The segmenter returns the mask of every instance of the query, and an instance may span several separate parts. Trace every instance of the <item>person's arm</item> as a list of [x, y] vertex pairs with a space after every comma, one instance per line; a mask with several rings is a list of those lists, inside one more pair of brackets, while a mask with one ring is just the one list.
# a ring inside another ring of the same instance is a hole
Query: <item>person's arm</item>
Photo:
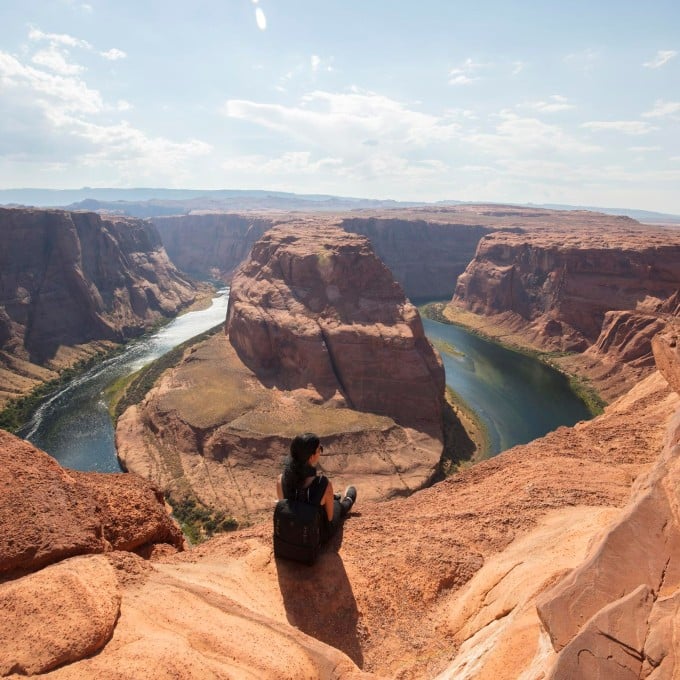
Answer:
[[323, 498], [322, 496], [321, 506], [325, 508], [328, 520], [330, 521], [333, 519], [334, 505], [334, 494], [332, 484], [329, 479]]
[[281, 473], [278, 477], [277, 482], [277, 497], [280, 501], [284, 498], [282, 486], [282, 475]]

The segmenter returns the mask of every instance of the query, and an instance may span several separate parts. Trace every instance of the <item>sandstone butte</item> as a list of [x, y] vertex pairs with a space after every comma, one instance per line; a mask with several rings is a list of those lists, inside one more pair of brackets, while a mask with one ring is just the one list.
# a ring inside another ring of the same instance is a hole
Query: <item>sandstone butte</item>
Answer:
[[92, 213], [0, 207], [0, 407], [10, 398], [24, 394], [43, 381], [57, 377], [57, 371], [125, 339], [138, 335], [161, 319], [173, 316], [197, 298], [197, 285], [178, 271], [168, 258], [155, 228], [149, 223], [133, 219], [116, 217], [104, 218]]
[[[7, 676], [30, 672], [57, 678], [179, 677], [338, 678], [672, 678], [680, 675], [677, 647], [680, 530], [677, 493], [680, 459], [680, 353], [678, 349], [677, 297], [654, 290], [660, 306], [652, 314], [664, 324], [652, 341], [655, 364], [626, 379], [627, 389], [598, 417], [508, 451], [408, 497], [361, 502], [337, 538], [312, 569], [273, 560], [269, 521], [211, 540], [190, 551], [171, 554], [173, 540], [147, 533], [142, 523], [149, 510], [142, 498], [127, 502], [136, 512], [120, 512], [114, 500], [122, 490], [103, 478], [93, 513], [95, 533], [80, 513], [92, 500], [74, 502], [75, 476], [50, 462], [42, 482], [42, 457], [28, 445], [3, 434], [3, 448], [24, 472], [2, 465], [0, 566], [5, 581], [0, 586], [0, 671]], [[61, 506], [67, 529], [42, 516], [52, 497], [70, 500]], [[154, 491], [128, 474], [116, 484], [132, 486], [126, 493], [156, 499]], [[50, 542], [77, 548], [31, 566], [31, 553], [48, 554]], [[38, 499], [28, 494], [12, 499], [17, 477], [38, 489]], [[21, 543], [26, 518], [39, 526]], [[536, 334], [513, 318], [514, 334]], [[107, 538], [121, 534], [128, 536], [127, 546]], [[19, 572], [16, 554], [28, 556]]]
[[440, 359], [425, 336], [419, 314], [365, 238], [328, 225], [287, 224], [268, 231], [255, 243], [250, 257], [233, 276], [226, 325], [226, 336], [217, 336], [193, 347], [179, 367], [166, 373], [140, 405], [130, 407], [119, 419], [116, 434], [117, 452], [126, 470], [137, 472], [177, 498], [194, 497], [207, 506], [226, 512], [242, 522], [270, 515], [275, 481], [291, 438], [299, 432], [316, 431], [325, 441], [324, 468], [340, 491], [350, 482], [362, 486], [362, 498], [376, 500], [411, 492], [430, 483], [438, 473], [443, 444], [444, 370]]

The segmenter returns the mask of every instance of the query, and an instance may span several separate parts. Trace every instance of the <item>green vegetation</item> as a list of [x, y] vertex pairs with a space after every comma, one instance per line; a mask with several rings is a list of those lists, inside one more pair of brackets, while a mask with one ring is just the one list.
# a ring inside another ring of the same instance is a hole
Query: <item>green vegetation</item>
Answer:
[[68, 385], [72, 380], [102, 361], [121, 352], [124, 347], [120, 346], [108, 351], [102, 351], [84, 359], [80, 360], [70, 367], [60, 370], [57, 378], [37, 385], [32, 391], [25, 395], [9, 400], [0, 414], [0, 428], [15, 433], [25, 425], [43, 402]]
[[109, 410], [115, 422], [128, 407], [141, 401], [159, 378], [166, 370], [175, 366], [181, 359], [186, 349], [204, 340], [222, 330], [224, 324], [220, 323], [207, 331], [184, 342], [154, 361], [145, 366], [135, 373], [120, 379], [113, 383], [107, 391], [107, 396], [109, 400]]
[[176, 500], [169, 496], [165, 497], [173, 509], [173, 514], [179, 523], [184, 534], [193, 545], [198, 544], [217, 533], [232, 531], [238, 528], [238, 522], [232, 517], [227, 516], [224, 512], [208, 507], [193, 498], [186, 497], [180, 500]]
[[442, 323], [452, 323], [444, 316], [443, 311], [448, 301], [432, 301], [418, 307], [419, 313], [426, 318]]
[[448, 342], [441, 340], [436, 339], [430, 341], [440, 353], [444, 353], [453, 356], [463, 357], [465, 354], [459, 350], [452, 344]]
[[567, 374], [572, 391], [582, 400], [593, 417], [599, 415], [603, 412], [607, 402], [603, 400], [597, 391], [591, 386], [589, 381], [585, 378], [578, 376]]

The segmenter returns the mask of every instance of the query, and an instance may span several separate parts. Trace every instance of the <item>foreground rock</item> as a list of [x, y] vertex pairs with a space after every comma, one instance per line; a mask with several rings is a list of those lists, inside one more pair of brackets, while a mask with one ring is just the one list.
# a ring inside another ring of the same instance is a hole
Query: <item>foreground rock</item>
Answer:
[[33, 571], [71, 556], [119, 550], [145, 551], [155, 544], [167, 544], [181, 549], [184, 537], [166, 512], [162, 496], [139, 477], [128, 475], [113, 475], [67, 471], [48, 455], [0, 429], [0, 578]]
[[0, 270], [3, 274], [0, 284], [0, 402], [29, 390], [38, 382], [57, 376], [54, 371], [100, 349], [105, 345], [138, 335], [155, 322], [173, 315], [196, 298], [195, 285], [183, 276], [168, 259], [157, 232], [150, 224], [138, 220], [118, 218], [105, 219], [95, 214], [49, 210], [0, 208]]
[[120, 611], [121, 596], [115, 571], [103, 555], [71, 558], [32, 574], [0, 586], [0, 677], [13, 673], [24, 675], [36, 675], [60, 666], [88, 657], [103, 647], [111, 639]]
[[[145, 564], [133, 556], [115, 561], [121, 592], [121, 613], [111, 640], [97, 655], [45, 674], [55, 678], [169, 677], [203, 678], [248, 675], [265, 678], [445, 678], [449, 679], [541, 677], [559, 659], [536, 611], [536, 602], [568, 572], [584, 564], [612, 523], [628, 516], [631, 488], [643, 490], [656, 474], [655, 466], [680, 401], [657, 372], [595, 419], [554, 433], [528, 445], [515, 448], [411, 496], [378, 503], [364, 502], [345, 524], [343, 532], [311, 569], [272, 559], [270, 521], [208, 541], [192, 551]], [[656, 647], [669, 663], [675, 652], [662, 646], [675, 621], [671, 602], [649, 620]], [[624, 542], [611, 580], [637, 570]], [[675, 578], [667, 569], [666, 585]], [[605, 620], [595, 611], [598, 627]]]

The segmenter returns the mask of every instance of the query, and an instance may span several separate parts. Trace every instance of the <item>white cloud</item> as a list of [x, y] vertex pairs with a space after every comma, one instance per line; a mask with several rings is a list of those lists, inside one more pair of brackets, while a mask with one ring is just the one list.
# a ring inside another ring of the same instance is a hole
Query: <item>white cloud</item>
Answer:
[[581, 124], [581, 127], [588, 129], [597, 130], [613, 131], [631, 135], [640, 135], [647, 134], [658, 129], [643, 121], [592, 121]]
[[317, 55], [312, 55], [310, 58], [310, 65], [312, 73], [316, 74], [320, 71], [333, 72], [333, 68], [332, 64], [333, 60], [333, 56], [328, 59], [324, 59]]
[[661, 146], [633, 146], [628, 148], [630, 151], [638, 153], [643, 153], [661, 151]]
[[311, 153], [306, 151], [294, 151], [285, 153], [277, 157], [272, 158], [260, 155], [249, 155], [233, 157], [222, 163], [222, 168], [229, 171], [236, 171], [251, 174], [278, 175], [282, 173], [287, 174], [291, 173], [296, 174], [311, 175], [341, 166], [342, 160], [330, 157], [314, 160]]
[[92, 48], [91, 44], [85, 41], [66, 34], [45, 33], [36, 28], [31, 28], [28, 36], [31, 41], [47, 41], [53, 44], [57, 44], [69, 47], [80, 47], [88, 50]]
[[457, 74], [459, 75], [454, 75], [450, 77], [448, 81], [450, 85], [467, 85], [480, 79], [477, 77], [470, 77], [464, 74]]
[[522, 72], [526, 66], [525, 62], [520, 61], [517, 61], [513, 62], [513, 67], [511, 73], [512, 76], [515, 76]]
[[562, 127], [552, 124], [548, 124], [536, 118], [519, 116], [511, 111], [505, 110], [496, 116], [501, 121], [496, 124], [494, 132], [474, 132], [464, 136], [465, 141], [485, 152], [502, 156], [522, 157], [528, 153], [533, 154], [537, 153], [588, 154], [601, 151], [601, 147], [586, 143], [568, 133]]
[[51, 106], [56, 106], [56, 111], [80, 111], [84, 113], [96, 113], [102, 111], [104, 106], [101, 94], [96, 90], [91, 89], [80, 79], [52, 73], [24, 65], [11, 55], [0, 51], [0, 80], [7, 89], [11, 88], [22, 93], [38, 98], [36, 104], [47, 103]]
[[68, 62], [64, 53], [52, 44], [49, 48], [36, 52], [32, 58], [32, 62], [62, 75], [76, 75], [84, 70], [82, 66], [78, 64]]
[[62, 0], [62, 2], [68, 6], [73, 9], [77, 9], [87, 13], [93, 13], [93, 7], [89, 3], [77, 2], [74, 0]]
[[642, 117], [650, 118], [665, 117], [674, 114], [680, 113], [680, 102], [666, 102], [662, 100], [656, 100], [654, 107], [652, 110], [642, 113]]
[[474, 61], [470, 58], [467, 58], [460, 66], [450, 69], [449, 74], [449, 84], [454, 85], [465, 85], [473, 82], [479, 79], [479, 77], [474, 75], [483, 67], [483, 64]]
[[255, 11], [255, 15], [256, 23], [258, 27], [261, 31], [265, 31], [267, 27], [267, 23], [266, 16], [264, 12], [260, 7], [256, 7]]
[[99, 53], [101, 56], [108, 60], [113, 61], [124, 59], [128, 56], [124, 51], [116, 48], [113, 48], [106, 51], [103, 51]]
[[551, 113], [574, 109], [574, 105], [569, 103], [568, 99], [566, 97], [559, 95], [551, 95], [548, 99], [548, 101], [539, 101], [529, 102], [519, 105], [543, 113]]
[[221, 109], [228, 117], [246, 120], [281, 134], [286, 138], [293, 138], [327, 151], [334, 155], [346, 156], [362, 146], [367, 139], [396, 149], [417, 148], [451, 139], [457, 135], [460, 126], [451, 120], [415, 111], [399, 102], [384, 96], [355, 89], [349, 92], [339, 93], [315, 91], [302, 97], [298, 105], [290, 107], [274, 104], [265, 104], [243, 100], [228, 100]]
[[131, 103], [121, 99], [114, 105], [106, 105], [102, 94], [88, 85], [77, 72], [81, 69], [65, 61], [59, 47], [73, 44], [67, 37], [54, 34], [34, 34], [34, 40], [48, 40], [50, 47], [35, 54], [32, 66], [7, 53], [0, 51], [0, 88], [2, 92], [0, 123], [0, 168], [11, 176], [11, 168], [20, 166], [29, 178], [34, 175], [56, 173], [59, 167], [73, 177], [82, 172], [83, 166], [96, 167], [101, 175], [111, 176], [115, 181], [127, 177], [134, 182], [146, 177], [154, 177], [159, 170], [168, 169], [167, 177], [170, 183], [178, 180], [168, 170], [177, 169], [187, 161], [211, 153], [212, 147], [197, 139], [179, 142], [148, 134], [124, 121], [110, 120], [119, 112], [131, 109]]
[[643, 66], [647, 68], [656, 69], [662, 67], [672, 59], [676, 57], [678, 53], [676, 50], [659, 50], [653, 58], [649, 61], [643, 63]]

